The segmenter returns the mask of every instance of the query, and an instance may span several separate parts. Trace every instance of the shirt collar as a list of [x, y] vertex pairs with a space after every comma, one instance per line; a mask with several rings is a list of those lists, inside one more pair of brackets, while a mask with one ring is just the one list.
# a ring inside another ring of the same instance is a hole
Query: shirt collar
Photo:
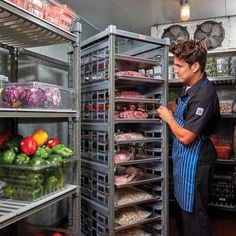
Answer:
[[204, 81], [207, 80], [206, 73], [204, 73], [203, 77], [196, 83], [190, 88], [186, 90], [186, 86], [182, 89], [181, 96], [181, 97], [188, 96], [192, 97], [199, 89]]

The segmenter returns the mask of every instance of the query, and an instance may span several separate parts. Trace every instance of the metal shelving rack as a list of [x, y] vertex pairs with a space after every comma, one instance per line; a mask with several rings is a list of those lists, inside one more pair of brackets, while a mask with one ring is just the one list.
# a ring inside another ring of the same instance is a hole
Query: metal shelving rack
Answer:
[[[82, 235], [115, 235], [119, 232], [123, 233], [132, 226], [139, 226], [152, 235], [168, 235], [168, 188], [167, 183], [168, 179], [167, 154], [168, 150], [166, 126], [156, 115], [155, 110], [160, 103], [166, 105], [168, 86], [167, 82], [168, 74], [168, 49], [169, 41], [164, 39], [160, 40], [126, 31], [119, 30], [114, 26], [109, 26], [106, 30], [88, 39], [81, 44], [81, 119], [81, 176], [81, 196], [82, 200], [81, 219], [81, 227]], [[117, 225], [115, 221], [116, 212], [129, 206], [143, 206], [152, 214], [144, 220], [130, 225]], [[118, 189], [134, 188], [139, 189], [145, 188], [152, 195], [151, 199], [120, 206], [115, 206], [115, 194]], [[120, 104], [124, 105], [139, 104], [147, 110], [149, 117], [145, 119], [119, 119], [115, 118], [116, 107]], [[114, 179], [120, 168], [134, 166], [143, 169], [143, 176], [125, 184], [115, 185]], [[125, 147], [133, 146], [142, 145], [137, 148], [145, 153], [145, 158], [140, 158], [136, 156], [134, 160], [125, 161], [121, 163], [115, 163], [114, 158], [115, 152]], [[115, 141], [114, 134], [129, 131], [142, 131], [145, 137], [141, 140]], [[116, 96], [116, 90], [137, 90], [145, 94], [145, 98], [141, 99], [129, 98], [120, 98]], [[124, 70], [137, 71], [147, 74], [149, 78], [137, 76], [119, 76], [114, 73]]]
[[[80, 196], [79, 192], [80, 180], [79, 172], [80, 174], [80, 120], [79, 118], [80, 108], [80, 36], [81, 28], [77, 19], [74, 24], [73, 28], [70, 32], [63, 30], [44, 20], [37, 17], [23, 9], [21, 9], [8, 2], [0, 1], [0, 43], [12, 50], [20, 48], [27, 48], [31, 47], [55, 45], [63, 43], [67, 43], [70, 45], [69, 58], [69, 76], [68, 85], [70, 84], [77, 93], [77, 97], [74, 110], [53, 110], [49, 111], [44, 110], [16, 109], [8, 109], [0, 108], [0, 118], [16, 118], [38, 119], [51, 118], [56, 119], [60, 118], [67, 119], [69, 123], [72, 123], [73, 129], [71, 135], [70, 146], [73, 148], [76, 160], [75, 163], [75, 174], [73, 177], [73, 184], [67, 186], [63, 189], [41, 199], [33, 202], [26, 202], [2, 199], [0, 201], [0, 229], [20, 220], [63, 199], [70, 197], [72, 200], [73, 208], [72, 206], [73, 212], [70, 212], [72, 220], [71, 230], [73, 235], [79, 235], [80, 229], [80, 222], [79, 218], [80, 214]], [[18, 59], [14, 58], [12, 61], [12, 67], [13, 69], [12, 80], [17, 81], [14, 75], [14, 69], [18, 69], [13, 62]]]

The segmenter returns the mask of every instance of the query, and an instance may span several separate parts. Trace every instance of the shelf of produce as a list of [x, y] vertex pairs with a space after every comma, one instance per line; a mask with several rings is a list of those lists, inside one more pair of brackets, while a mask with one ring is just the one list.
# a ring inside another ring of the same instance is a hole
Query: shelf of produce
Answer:
[[0, 1], [0, 41], [4, 44], [15, 47], [25, 47], [23, 48], [39, 46], [53, 45], [61, 43], [66, 43], [70, 41], [76, 42], [76, 35], [62, 29], [38, 17], [23, 9], [21, 9], [14, 5], [9, 2]]
[[138, 226], [145, 224], [146, 224], [156, 221], [161, 220], [161, 216], [156, 214], [154, 214], [150, 216], [144, 220], [140, 221], [137, 222], [132, 224], [121, 226], [116, 226], [114, 230], [116, 231], [114, 232], [116, 232], [130, 228]]
[[78, 115], [77, 111], [73, 110], [49, 110], [41, 109], [43, 110], [37, 109], [22, 109], [16, 108], [18, 109], [10, 108], [0, 108], [0, 117], [3, 118], [12, 118], [16, 117], [27, 118], [53, 118], [55, 117], [60, 118], [58, 117], [65, 118], [70, 118], [77, 117]]
[[[236, 76], [216, 76], [214, 77], [208, 77], [208, 78], [212, 83], [217, 84], [221, 84], [230, 83], [234, 82], [236, 78], [234, 77]], [[180, 85], [181, 85], [181, 84], [178, 79], [171, 79], [170, 81], [169, 79], [169, 84], [173, 86]]]
[[33, 202], [27, 202], [15, 200], [4, 199], [0, 199], [0, 228], [1, 228], [5, 227], [26, 217], [32, 214], [53, 204], [63, 199], [72, 195], [72, 194], [76, 193], [77, 189], [77, 186], [72, 185], [68, 185], [68, 186], [60, 191], [57, 192], [47, 196], [37, 201]]

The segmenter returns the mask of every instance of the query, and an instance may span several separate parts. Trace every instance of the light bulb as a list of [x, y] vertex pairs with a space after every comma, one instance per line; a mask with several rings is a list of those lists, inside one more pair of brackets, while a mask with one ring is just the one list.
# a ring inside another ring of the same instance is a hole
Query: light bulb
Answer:
[[181, 4], [180, 5], [180, 18], [182, 21], [186, 21], [189, 20], [190, 16], [190, 7], [189, 3], [183, 3]]

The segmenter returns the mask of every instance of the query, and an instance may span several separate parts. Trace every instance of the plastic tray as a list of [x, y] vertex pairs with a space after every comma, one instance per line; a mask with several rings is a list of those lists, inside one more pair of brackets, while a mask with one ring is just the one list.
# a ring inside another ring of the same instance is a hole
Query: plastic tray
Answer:
[[67, 159], [59, 164], [51, 164], [38, 167], [19, 166], [11, 165], [6, 165], [0, 164], [0, 179], [4, 181], [6, 185], [3, 191], [3, 198], [19, 200], [26, 201], [33, 201], [38, 200], [52, 193], [60, 190], [64, 188], [69, 183], [73, 173], [71, 170], [74, 158]]
[[70, 110], [74, 109], [75, 99], [75, 92], [71, 89], [67, 89], [63, 87], [51, 84], [39, 82], [28, 82], [26, 83], [12, 83], [5, 85], [1, 93], [2, 107], [5, 108], [12, 108], [35, 109], [46, 109], [47, 111], [51, 109], [55, 110], [56, 109], [63, 109]]

